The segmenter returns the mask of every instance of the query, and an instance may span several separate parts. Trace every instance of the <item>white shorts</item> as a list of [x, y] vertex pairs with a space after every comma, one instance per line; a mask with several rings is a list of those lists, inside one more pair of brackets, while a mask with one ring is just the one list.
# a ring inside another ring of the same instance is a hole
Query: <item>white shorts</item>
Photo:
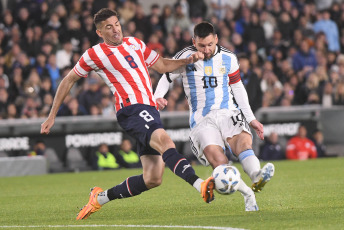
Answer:
[[214, 110], [207, 114], [204, 119], [191, 130], [190, 135], [190, 140], [191, 148], [193, 153], [203, 165], [208, 166], [209, 163], [205, 156], [203, 152], [204, 148], [209, 145], [216, 145], [221, 146], [225, 151], [225, 146], [229, 147], [227, 141], [226, 141], [228, 137], [231, 138], [234, 136], [239, 134], [244, 131], [248, 133], [252, 136], [249, 125], [240, 110], [232, 110], [222, 109], [220, 110]]

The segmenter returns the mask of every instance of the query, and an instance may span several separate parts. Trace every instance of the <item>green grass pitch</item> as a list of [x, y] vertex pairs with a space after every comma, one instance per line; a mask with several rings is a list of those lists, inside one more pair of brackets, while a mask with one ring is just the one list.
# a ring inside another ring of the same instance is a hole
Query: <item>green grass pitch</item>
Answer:
[[[88, 201], [89, 188], [96, 185], [106, 189], [111, 187], [123, 181], [126, 177], [142, 173], [140, 169], [96, 172], [71, 173], [5, 178], [0, 178], [0, 229], [135, 229], [180, 229], [189, 226], [200, 226], [199, 229], [212, 229], [205, 227], [210, 226], [214, 229], [236, 228], [255, 229], [344, 229], [344, 158], [328, 158], [305, 161], [284, 161], [274, 162], [276, 169], [275, 175], [261, 193], [256, 194], [257, 201], [260, 211], [256, 212], [244, 212], [244, 199], [238, 192], [229, 196], [216, 194], [216, 199], [210, 204], [206, 204], [195, 189], [173, 174], [166, 168], [163, 180], [163, 184], [159, 187], [132, 198], [113, 201], [107, 204], [99, 211], [86, 220], [76, 221], [76, 215], [81, 207]], [[198, 175], [203, 178], [207, 178], [212, 172], [211, 168], [197, 165], [195, 169]], [[235, 164], [239, 169], [245, 182], [249, 182], [248, 176], [242, 171], [240, 164]], [[73, 225], [83, 225], [78, 228]]]

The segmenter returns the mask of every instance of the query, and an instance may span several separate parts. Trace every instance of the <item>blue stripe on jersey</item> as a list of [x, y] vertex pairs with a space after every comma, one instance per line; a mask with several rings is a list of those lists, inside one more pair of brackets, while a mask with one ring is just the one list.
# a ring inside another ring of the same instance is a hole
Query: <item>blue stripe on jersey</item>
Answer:
[[231, 57], [227, 55], [223, 54], [222, 56], [222, 60], [223, 66], [224, 66], [226, 70], [224, 74], [223, 75], [223, 87], [222, 85], [223, 93], [223, 99], [220, 106], [220, 109], [228, 109], [229, 95], [229, 85], [228, 72], [230, 71], [231, 67]]
[[[193, 128], [196, 124], [194, 117], [195, 113], [197, 109], [197, 93], [195, 80], [194, 71], [186, 71], [186, 74], [190, 90], [190, 98], [192, 110], [192, 113], [190, 123], [191, 128]], [[186, 69], [192, 69], [194, 68], [194, 64], [190, 64], [186, 66]]]
[[[212, 105], [214, 105], [215, 101], [215, 95], [214, 88], [210, 87], [213, 85], [215, 85], [216, 77], [217, 76], [213, 77], [214, 76], [213, 59], [208, 60], [204, 61], [204, 79], [206, 87], [205, 90], [205, 97], [206, 95], [205, 103], [205, 107], [203, 108], [202, 115], [205, 116], [209, 113]], [[208, 73], [209, 75], [205, 74]]]

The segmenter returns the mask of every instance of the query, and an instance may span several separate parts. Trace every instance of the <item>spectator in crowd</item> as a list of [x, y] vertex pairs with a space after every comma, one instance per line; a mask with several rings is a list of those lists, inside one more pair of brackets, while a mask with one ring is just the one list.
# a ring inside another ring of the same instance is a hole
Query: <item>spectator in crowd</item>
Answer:
[[15, 104], [11, 103], [9, 105], [8, 103], [7, 110], [7, 116], [3, 117], [6, 119], [15, 119], [19, 118], [17, 111], [17, 108]]
[[221, 1], [215, 0], [211, 0], [211, 5], [210, 5], [212, 9], [214, 14], [219, 20], [223, 20], [225, 18], [226, 12], [229, 9], [237, 10], [240, 4], [240, 1], [236, 0], [232, 1], [222, 0]]
[[173, 27], [177, 25], [178, 26], [179, 26], [182, 31], [191, 29], [190, 28], [190, 24], [191, 25], [189, 18], [185, 15], [184, 14], [182, 10], [182, 6], [180, 3], [176, 3], [174, 6], [174, 15], [171, 17], [167, 19], [166, 24], [167, 31], [168, 33], [172, 32]]
[[81, 105], [79, 103], [77, 99], [73, 97], [69, 98], [66, 98], [65, 101], [67, 102], [66, 104], [62, 104], [57, 114], [57, 116], [78, 116], [87, 115], [88, 113], [85, 108]]
[[327, 107], [327, 108], [332, 106], [334, 103], [333, 86], [331, 82], [326, 82], [323, 92], [321, 104], [323, 105], [321, 106]]
[[336, 88], [335, 97], [334, 95], [335, 99], [335, 104], [338, 105], [344, 105], [344, 83], [342, 82], [338, 84]]
[[317, 151], [317, 156], [318, 158], [322, 157], [326, 157], [326, 147], [324, 143], [324, 137], [322, 131], [318, 129], [318, 130], [315, 131], [312, 136], [312, 141], [313, 141]]
[[122, 167], [129, 168], [137, 168], [141, 167], [141, 163], [138, 154], [132, 150], [132, 145], [130, 140], [128, 139], [123, 139], [121, 145], [120, 144], [120, 149], [116, 155], [117, 160], [118, 158], [118, 162]]
[[307, 130], [305, 126], [304, 125], [300, 125], [298, 129], [298, 131], [297, 135], [293, 137], [288, 141], [286, 149], [286, 158], [292, 160], [305, 160], [311, 158], [316, 158], [317, 156], [317, 150], [314, 144], [311, 140], [307, 138]]
[[100, 89], [100, 85], [99, 81], [95, 78], [89, 78], [88, 83], [88, 89], [80, 93], [79, 98], [79, 103], [86, 109], [87, 113], [90, 113], [90, 109], [92, 105], [95, 105], [100, 103], [102, 95]]
[[[329, 1], [318, 9], [319, 2], [306, 1], [276, 0], [267, 1], [261, 0], [230, 1], [226, 0], [214, 0], [208, 1], [211, 7], [208, 11], [204, 0], [175, 0], [166, 5], [153, 4], [148, 12], [136, 1], [110, 1], [106, 0], [76, 1], [33, 1], [29, 5], [27, 1], [7, 1], [7, 8], [2, 9], [2, 20], [0, 20], [0, 68], [3, 72], [8, 95], [6, 103], [14, 103], [20, 114], [24, 106], [28, 81], [32, 67], [36, 69], [41, 80], [47, 77], [51, 78], [52, 90], [50, 94], [54, 95], [65, 68], [75, 65], [84, 51], [99, 41], [98, 36], [94, 33], [93, 14], [101, 8], [106, 7], [122, 12], [122, 22], [127, 29], [126, 36], [135, 36], [148, 43], [151, 35], [159, 40], [153, 44], [160, 46], [155, 50], [161, 50], [166, 57], [173, 57], [177, 51], [188, 45], [193, 35], [190, 31], [191, 26], [205, 20], [215, 24], [219, 36], [219, 44], [238, 54], [243, 52], [247, 57], [251, 72], [256, 74], [259, 81], [266, 81], [267, 68], [268, 64], [271, 77], [273, 73], [283, 86], [264, 92], [262, 104], [249, 101], [255, 110], [262, 106], [299, 105], [315, 103], [329, 105], [344, 105], [344, 93], [342, 89], [344, 78], [344, 56], [339, 53], [344, 53], [344, 18], [341, 13], [344, 3], [336, 1]], [[183, 108], [183, 91], [172, 92], [174, 99], [167, 110], [172, 111]], [[79, 99], [82, 104], [86, 88], [81, 80], [73, 90], [73, 96]], [[60, 55], [64, 50], [62, 46], [69, 41], [72, 46], [72, 55]], [[318, 83], [309, 91], [307, 84], [316, 82], [313, 77], [308, 81], [311, 74], [316, 74]], [[91, 104], [100, 105], [103, 97], [99, 95]], [[45, 93], [41, 93], [44, 84], [40, 84], [41, 89], [36, 88], [42, 101]], [[152, 81], [153, 85], [161, 75], [154, 73]], [[104, 104], [108, 103], [106, 98]]]
[[[34, 94], [30, 94], [25, 100], [25, 103], [21, 111], [21, 118], [36, 118], [38, 117], [39, 109], [38, 110], [39, 104], [38, 99]], [[30, 88], [29, 89], [31, 92]]]
[[327, 41], [327, 43], [329, 51], [335, 52], [339, 52], [340, 51], [339, 38], [339, 33], [337, 25], [334, 21], [332, 21], [330, 17], [330, 13], [327, 9], [322, 12], [318, 13], [319, 15], [318, 19], [316, 23], [314, 23], [313, 29], [315, 33], [317, 33], [321, 31], [325, 33]]
[[98, 147], [98, 149], [95, 154], [95, 158], [97, 158], [92, 162], [94, 162], [94, 166], [93, 167], [98, 170], [106, 170], [113, 169], [117, 169], [121, 166], [117, 163], [117, 161], [115, 157], [109, 150], [109, 148], [107, 144], [103, 143]]
[[60, 76], [60, 70], [57, 66], [56, 56], [53, 52], [49, 57], [48, 59], [48, 63], [47, 63], [46, 67], [50, 76], [52, 84], [52, 88], [56, 91], [58, 84], [58, 83]]
[[29, 152], [28, 156], [34, 157], [35, 156], [44, 156], [45, 154], [46, 146], [44, 142], [44, 141], [41, 140], [37, 140], [34, 145], [33, 148], [34, 149], [30, 152]]
[[245, 87], [246, 90], [248, 95], [249, 103], [253, 112], [254, 112], [259, 108], [261, 107], [262, 103], [262, 91], [260, 85], [260, 80], [259, 80], [257, 75], [250, 69], [250, 65], [249, 60], [245, 57], [241, 57], [239, 58], [240, 68], [240, 73], [242, 82]]
[[0, 117], [5, 118], [7, 108], [8, 104], [8, 98], [9, 96], [5, 88], [0, 88]]
[[277, 133], [272, 131], [268, 138], [265, 142], [261, 149], [260, 155], [260, 159], [264, 161], [277, 160], [285, 159], [285, 153], [280, 143], [279, 142], [279, 138]]
[[253, 41], [256, 45], [258, 49], [261, 48], [263, 48], [265, 44], [265, 35], [263, 27], [261, 26], [259, 21], [259, 17], [257, 13], [252, 13], [251, 16], [250, 22], [247, 26], [247, 29], [245, 29], [245, 33], [243, 34], [244, 42], [246, 43], [250, 43], [248, 42]]
[[57, 51], [56, 54], [56, 64], [58, 69], [63, 69], [64, 67], [71, 66], [71, 62], [73, 53], [73, 47], [72, 43], [68, 40], [63, 43], [63, 48]]
[[315, 70], [317, 63], [316, 57], [314, 53], [311, 49], [309, 43], [308, 39], [304, 39], [301, 43], [301, 45], [300, 49], [293, 57], [293, 67], [296, 72], [302, 71], [302, 74], [306, 74], [311, 72]]

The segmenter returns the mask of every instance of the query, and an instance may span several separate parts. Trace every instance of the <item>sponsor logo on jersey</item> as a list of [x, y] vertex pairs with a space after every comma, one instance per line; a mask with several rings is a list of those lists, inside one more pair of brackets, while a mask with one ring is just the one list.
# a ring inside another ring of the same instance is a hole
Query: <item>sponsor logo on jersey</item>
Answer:
[[196, 67], [192, 64], [191, 65], [187, 65], [186, 68], [186, 72], [197, 71]]
[[212, 74], [212, 67], [210, 66], [206, 66], [204, 70], [205, 74], [209, 76]]

